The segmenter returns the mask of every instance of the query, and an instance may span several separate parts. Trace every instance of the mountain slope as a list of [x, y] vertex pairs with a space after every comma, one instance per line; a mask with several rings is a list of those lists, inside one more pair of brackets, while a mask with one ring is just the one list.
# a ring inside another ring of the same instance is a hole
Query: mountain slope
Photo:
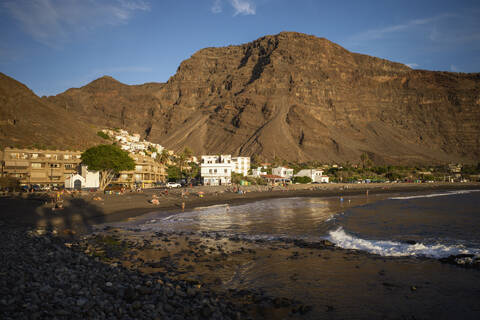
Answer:
[[202, 49], [181, 63], [175, 75], [166, 83], [151, 83], [138, 86], [128, 86], [108, 77], [100, 78], [81, 88], [68, 90], [62, 94], [42, 100], [67, 111], [79, 119], [94, 125], [125, 128], [177, 151], [189, 146], [197, 153], [227, 153], [247, 155], [256, 154], [265, 159], [277, 158], [302, 161], [312, 160], [341, 162], [348, 161], [358, 162], [361, 154], [367, 152], [374, 161], [393, 163], [474, 162], [480, 158], [480, 74], [466, 74], [413, 70], [402, 64], [351, 52], [325, 39], [293, 32], [284, 32], [277, 35], [267, 36], [243, 45]]
[[0, 146], [38, 147], [80, 149], [93, 145], [101, 140], [96, 134], [94, 128], [78, 121], [72, 114], [46, 101], [43, 101], [24, 85], [0, 72]]

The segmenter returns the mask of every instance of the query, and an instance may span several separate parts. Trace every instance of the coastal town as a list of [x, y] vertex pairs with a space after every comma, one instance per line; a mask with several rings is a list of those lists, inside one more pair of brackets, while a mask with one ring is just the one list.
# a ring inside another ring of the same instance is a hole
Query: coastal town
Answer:
[[[103, 129], [99, 134], [114, 145], [127, 152], [135, 163], [133, 170], [118, 171], [111, 182], [111, 186], [117, 185], [127, 188], [151, 188], [167, 186], [166, 182], [174, 182], [176, 186], [191, 186], [196, 185], [213, 186], [237, 184], [242, 185], [256, 184], [261, 185], [283, 185], [295, 183], [322, 183], [341, 182], [360, 183], [383, 182], [466, 182], [479, 180], [478, 168], [453, 164], [446, 165], [441, 174], [435, 174], [435, 168], [417, 168], [416, 175], [402, 175], [385, 172], [384, 178], [380, 177], [382, 167], [372, 168], [377, 175], [363, 177], [352, 172], [345, 174], [344, 166], [337, 164], [312, 166], [307, 165], [291, 167], [278, 163], [256, 163], [252, 165], [251, 158], [247, 156], [234, 156], [227, 154], [193, 156], [192, 152], [181, 156], [159, 144], [140, 139], [140, 134], [130, 134], [124, 129]], [[99, 189], [100, 172], [88, 170], [88, 166], [82, 163], [82, 151], [46, 150], [7, 147], [0, 152], [1, 177], [15, 179], [17, 188], [29, 190], [68, 189], [72, 190]], [[180, 174], [170, 174], [172, 168], [177, 168]], [[351, 170], [358, 172], [359, 165], [352, 165]], [[199, 169], [194, 173], [193, 167]], [[2, 188], [9, 188], [5, 184]]]
[[113, 320], [245, 320], [382, 319], [480, 319], [480, 19], [480, 1], [284, 1], [244, 0], [170, 1], [136, 0], [5, 0], [1, 1], [0, 66], [0, 320]]

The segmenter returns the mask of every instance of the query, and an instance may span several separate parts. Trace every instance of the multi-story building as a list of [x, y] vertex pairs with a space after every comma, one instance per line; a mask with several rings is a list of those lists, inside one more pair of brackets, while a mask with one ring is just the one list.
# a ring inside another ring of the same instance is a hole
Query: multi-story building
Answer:
[[272, 169], [272, 174], [275, 175], [279, 176], [283, 178], [292, 178], [293, 176], [293, 169], [284, 167], [277, 167]]
[[[11, 176], [18, 178], [21, 184], [28, 185], [43, 185], [64, 186], [66, 178], [70, 180], [78, 173], [86, 179], [88, 173], [80, 168], [82, 151], [39, 150], [35, 149], [27, 149], [8, 148], [0, 152], [0, 175]], [[131, 185], [136, 184], [145, 187], [149, 187], [156, 183], [165, 181], [166, 174], [164, 165], [160, 164], [150, 157], [133, 154], [129, 154], [135, 161], [135, 169], [131, 171], [122, 171], [115, 182], [127, 184]]]
[[201, 171], [201, 176], [203, 179], [203, 185], [226, 185], [231, 184], [232, 162], [231, 155], [207, 155], [202, 157], [201, 164], [200, 163]]
[[236, 173], [242, 174], [243, 176], [247, 176], [249, 172], [250, 168], [250, 157], [233, 157], [231, 158], [232, 166], [232, 171]]
[[78, 171], [81, 160], [81, 151], [42, 150], [34, 149], [5, 148], [0, 154], [1, 172], [2, 176], [6, 175], [15, 177], [19, 179], [21, 184], [31, 184], [44, 185], [63, 186], [65, 178]]
[[121, 171], [118, 177], [113, 183], [125, 184], [130, 186], [137, 185], [141, 186], [142, 188], [146, 188], [151, 187], [157, 183], [166, 181], [166, 175], [165, 166], [154, 160], [153, 158], [136, 154], [130, 154], [130, 156], [135, 162], [135, 169], [130, 171]]

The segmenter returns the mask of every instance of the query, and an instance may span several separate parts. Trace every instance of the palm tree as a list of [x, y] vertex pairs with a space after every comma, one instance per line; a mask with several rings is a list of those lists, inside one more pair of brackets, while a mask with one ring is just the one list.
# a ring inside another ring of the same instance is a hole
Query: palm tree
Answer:
[[158, 159], [157, 157], [157, 161], [161, 163], [162, 164], [166, 165], [169, 161], [170, 160], [170, 156], [167, 150], [165, 149], [163, 149], [161, 153], [160, 152]]

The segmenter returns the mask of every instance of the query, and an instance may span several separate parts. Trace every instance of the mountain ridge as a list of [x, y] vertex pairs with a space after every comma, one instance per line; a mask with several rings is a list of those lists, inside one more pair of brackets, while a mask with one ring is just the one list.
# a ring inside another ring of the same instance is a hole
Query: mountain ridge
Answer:
[[70, 89], [60, 94], [42, 99], [52, 105], [66, 109], [81, 122], [100, 127], [116, 127], [123, 128], [177, 151], [189, 145], [197, 154], [214, 153], [227, 153], [247, 155], [257, 155], [266, 160], [276, 157], [290, 161], [358, 162], [361, 154], [366, 153], [377, 163], [389, 163], [476, 162], [480, 157], [480, 73], [464, 74], [413, 69], [397, 62], [351, 52], [326, 39], [294, 32], [283, 32], [276, 35], [265, 36], [246, 44], [201, 49], [180, 64], [175, 74], [165, 83], [148, 83], [141, 85], [126, 85], [110, 77], [101, 77], [80, 88]]

